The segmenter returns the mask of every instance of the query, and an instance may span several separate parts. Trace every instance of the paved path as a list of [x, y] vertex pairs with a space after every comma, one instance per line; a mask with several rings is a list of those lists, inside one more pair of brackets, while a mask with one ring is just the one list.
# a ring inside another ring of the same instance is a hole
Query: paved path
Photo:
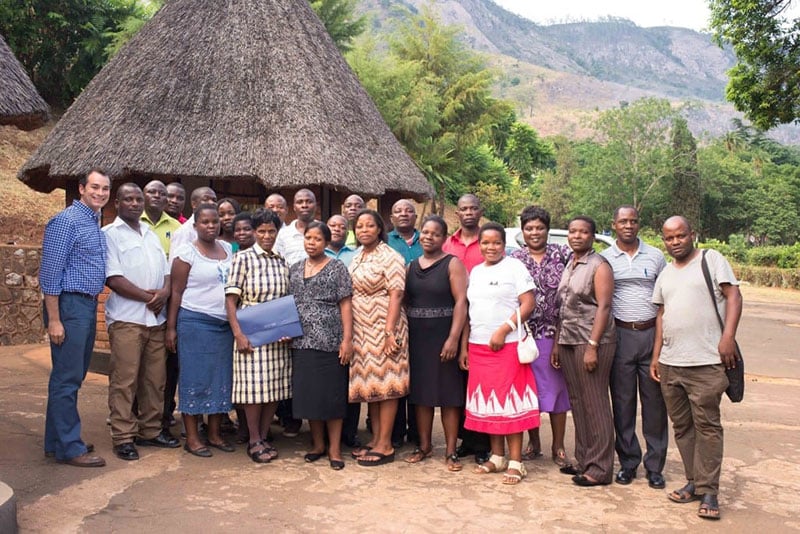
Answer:
[[[232, 455], [217, 451], [212, 459], [195, 458], [180, 450], [153, 450], [140, 448], [141, 461], [124, 463], [113, 456], [105, 420], [107, 409], [107, 377], [91, 374], [79, 394], [86, 439], [94, 444], [110, 465], [101, 469], [81, 469], [59, 465], [42, 456], [42, 435], [49, 357], [47, 346], [0, 347], [0, 479], [14, 488], [18, 499], [20, 526], [23, 532], [138, 532], [145, 530], [212, 532], [307, 532], [312, 531], [449, 532], [539, 531], [560, 532], [641, 532], [694, 531], [779, 533], [800, 530], [800, 421], [796, 409], [800, 402], [800, 305], [747, 302], [740, 336], [749, 374], [745, 404], [734, 405], [724, 400], [725, 450], [720, 499], [724, 519], [712, 524], [696, 517], [696, 503], [684, 505], [670, 504], [664, 491], [651, 490], [641, 477], [628, 487], [577, 488], [546, 459], [528, 462], [529, 476], [517, 487], [502, 486], [500, 476], [471, 474], [472, 463], [462, 473], [452, 474], [444, 470], [441, 430], [435, 431], [436, 457], [416, 466], [399, 462], [379, 468], [363, 468], [348, 460], [344, 471], [332, 472], [324, 459], [312, 465], [302, 462], [307, 435], [276, 441], [282, 458], [266, 466], [253, 464], [241, 449]], [[672, 446], [665, 472], [670, 490], [683, 485], [679, 456]], [[544, 446], [549, 448], [549, 431], [543, 430]], [[571, 422], [566, 440], [572, 446]], [[411, 450], [407, 447], [399, 452], [405, 457]]]

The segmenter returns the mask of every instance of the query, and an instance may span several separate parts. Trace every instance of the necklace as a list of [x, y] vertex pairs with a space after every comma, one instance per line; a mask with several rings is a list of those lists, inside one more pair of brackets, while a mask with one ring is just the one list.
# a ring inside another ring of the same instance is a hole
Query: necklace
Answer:
[[321, 261], [315, 264], [308, 259], [305, 260], [304, 269], [304, 276], [307, 278], [311, 277], [318, 273], [328, 262], [327, 257]]

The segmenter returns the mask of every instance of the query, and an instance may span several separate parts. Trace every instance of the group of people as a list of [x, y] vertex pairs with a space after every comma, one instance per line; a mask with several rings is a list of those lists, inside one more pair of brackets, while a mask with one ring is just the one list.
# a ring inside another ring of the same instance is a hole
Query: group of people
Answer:
[[[420, 463], [433, 455], [432, 431], [435, 408], [439, 408], [445, 441], [445, 466], [450, 471], [462, 471], [461, 457], [476, 454], [475, 474], [503, 473], [503, 484], [518, 484], [527, 474], [523, 461], [543, 456], [539, 412], [549, 413], [552, 461], [580, 487], [633, 482], [642, 463], [651, 488], [663, 488], [670, 416], [688, 483], [667, 496], [677, 503], [700, 501], [700, 517], [719, 519], [718, 491], [722, 449], [719, 403], [727, 384], [725, 369], [734, 365], [734, 339], [741, 310], [741, 296], [729, 263], [718, 253], [699, 254], [689, 222], [678, 215], [663, 223], [663, 240], [672, 262], [638, 238], [639, 216], [635, 207], [623, 205], [614, 212], [615, 244], [599, 254], [594, 250], [595, 222], [581, 215], [568, 222], [568, 246], [549, 243], [550, 214], [535, 205], [522, 210], [520, 220], [525, 246], [506, 256], [506, 232], [499, 223], [480, 223], [483, 214], [478, 197], [464, 194], [456, 205], [460, 228], [450, 236], [444, 219], [430, 214], [418, 228], [414, 203], [401, 199], [391, 207], [391, 232], [381, 216], [353, 194], [327, 223], [315, 220], [316, 199], [312, 191], [301, 188], [293, 198], [294, 221], [285, 222], [289, 205], [279, 193], [268, 196], [263, 209], [243, 214], [235, 199], [218, 199], [209, 187], [191, 192], [192, 217], [179, 223], [186, 192], [177, 184], [120, 185], [115, 199], [117, 219], [100, 230], [99, 213], [110, 197], [111, 183], [104, 171], [95, 169], [79, 182], [79, 199], [47, 223], [40, 276], [53, 361], [47, 409], [44, 451], [64, 464], [93, 467], [106, 464], [81, 437], [76, 394], [88, 369], [94, 338], [97, 297], [105, 284], [112, 290], [105, 307], [111, 350], [109, 409], [114, 454], [127, 461], [139, 458], [136, 446], [180, 447], [170, 430], [176, 384], [185, 431], [184, 450], [202, 458], [236, 450], [220, 430], [230, 411], [237, 410], [241, 438], [252, 461], [265, 464], [279, 457], [269, 428], [277, 412], [295, 432], [304, 419], [310, 424], [311, 446], [303, 459], [312, 463], [327, 455], [331, 469], [345, 468], [341, 444], [350, 445], [357, 464], [369, 467], [391, 463], [404, 439], [417, 443], [405, 462]], [[304, 333], [255, 346], [243, 331], [238, 311], [292, 294]], [[534, 339], [540, 356], [531, 364], [519, 363], [518, 344], [529, 335]], [[361, 403], [367, 403], [370, 440], [362, 446], [357, 437]], [[571, 410], [575, 427], [574, 462], [565, 450], [566, 413]], [[636, 434], [637, 396], [641, 404], [644, 455]], [[700, 266], [709, 268], [715, 293], [712, 303]], [[621, 468], [614, 474], [615, 449]]]

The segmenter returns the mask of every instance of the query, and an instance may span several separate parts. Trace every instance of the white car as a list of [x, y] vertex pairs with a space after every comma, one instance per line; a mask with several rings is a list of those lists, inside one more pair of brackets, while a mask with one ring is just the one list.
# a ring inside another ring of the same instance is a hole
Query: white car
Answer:
[[[514, 250], [522, 248], [525, 246], [524, 240], [521, 228], [505, 228], [506, 238], [506, 255]], [[549, 229], [548, 243], [567, 244], [568, 231], [565, 229]], [[595, 244], [602, 250], [614, 244], [614, 238], [603, 234], [595, 234]]]

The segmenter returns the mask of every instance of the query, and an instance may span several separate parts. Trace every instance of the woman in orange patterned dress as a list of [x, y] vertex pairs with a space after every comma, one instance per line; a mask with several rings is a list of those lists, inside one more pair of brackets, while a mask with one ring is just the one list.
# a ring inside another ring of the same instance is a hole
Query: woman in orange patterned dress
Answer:
[[353, 284], [354, 354], [350, 364], [349, 402], [367, 402], [374, 437], [366, 446], [353, 452], [360, 466], [377, 466], [394, 461], [395, 453], [391, 443], [391, 434], [399, 398], [406, 396], [409, 390], [408, 333], [407, 321], [402, 305], [405, 283], [405, 266], [403, 258], [387, 245], [384, 223], [379, 214], [372, 210], [362, 210], [355, 219], [355, 235], [361, 247], [351, 262], [349, 269]]

